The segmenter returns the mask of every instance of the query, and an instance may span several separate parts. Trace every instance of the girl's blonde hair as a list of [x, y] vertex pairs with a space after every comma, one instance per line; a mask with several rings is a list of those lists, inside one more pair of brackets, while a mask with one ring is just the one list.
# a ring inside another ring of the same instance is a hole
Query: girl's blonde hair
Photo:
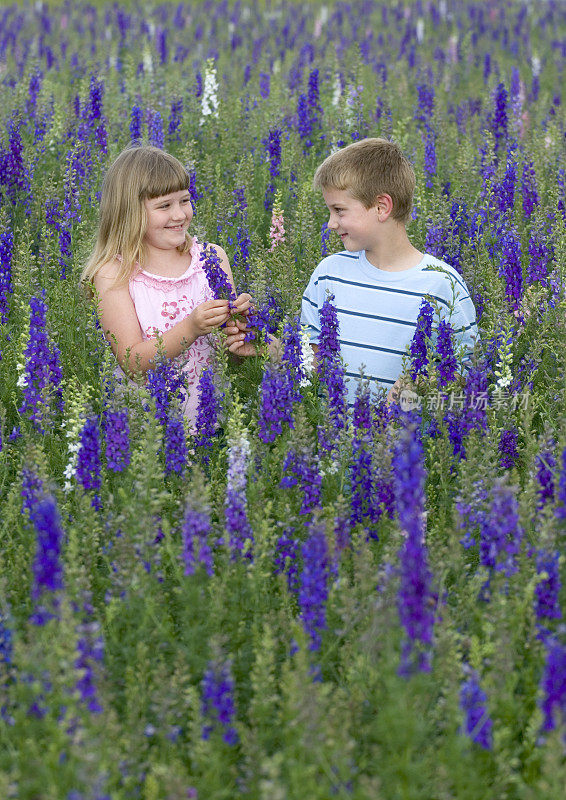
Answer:
[[[153, 146], [134, 146], [123, 150], [108, 169], [102, 183], [98, 229], [94, 249], [82, 272], [81, 281], [88, 292], [94, 277], [104, 264], [114, 260], [117, 254], [121, 256], [120, 266], [115, 281], [116, 285], [126, 282], [130, 277], [137, 264], [143, 268], [146, 254], [143, 240], [147, 226], [147, 216], [144, 201], [179, 191], [189, 191], [190, 179], [185, 167], [175, 157]], [[184, 245], [177, 249], [181, 254], [189, 251], [192, 241], [188, 233]]]

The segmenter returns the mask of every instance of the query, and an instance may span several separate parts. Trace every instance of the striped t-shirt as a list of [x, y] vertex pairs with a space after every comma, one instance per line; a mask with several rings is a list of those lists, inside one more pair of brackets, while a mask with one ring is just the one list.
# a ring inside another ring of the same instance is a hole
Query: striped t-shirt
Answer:
[[435, 326], [441, 318], [449, 322], [456, 333], [456, 345], [463, 346], [468, 357], [471, 353], [478, 334], [474, 306], [464, 280], [454, 268], [427, 253], [415, 267], [403, 271], [389, 272], [375, 267], [366, 258], [365, 251], [353, 252], [342, 251], [329, 256], [320, 262], [313, 274], [302, 298], [301, 322], [308, 327], [311, 341], [317, 343], [320, 332], [319, 312], [328, 294], [333, 294], [339, 323], [340, 351], [345, 364], [348, 381], [348, 403], [353, 404], [360, 367], [372, 386], [381, 386], [389, 390], [403, 371], [403, 359], [414, 334], [421, 301], [425, 296], [435, 307]]

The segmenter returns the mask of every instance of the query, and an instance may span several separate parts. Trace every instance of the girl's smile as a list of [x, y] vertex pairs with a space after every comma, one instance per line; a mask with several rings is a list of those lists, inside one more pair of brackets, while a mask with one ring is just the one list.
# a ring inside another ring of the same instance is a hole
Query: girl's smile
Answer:
[[183, 190], [159, 197], [143, 200], [147, 217], [147, 223], [144, 240], [148, 246], [160, 249], [170, 249], [180, 246], [184, 243], [186, 232], [193, 216], [193, 211], [188, 191]]

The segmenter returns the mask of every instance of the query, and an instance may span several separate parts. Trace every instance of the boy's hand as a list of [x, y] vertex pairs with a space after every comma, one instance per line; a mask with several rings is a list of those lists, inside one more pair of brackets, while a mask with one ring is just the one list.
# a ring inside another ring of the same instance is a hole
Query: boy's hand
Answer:
[[250, 331], [251, 329], [246, 320], [242, 320], [232, 317], [228, 322], [225, 327], [226, 338], [225, 345], [230, 352], [242, 357], [257, 355], [257, 349], [254, 342], [245, 342], [246, 333]]

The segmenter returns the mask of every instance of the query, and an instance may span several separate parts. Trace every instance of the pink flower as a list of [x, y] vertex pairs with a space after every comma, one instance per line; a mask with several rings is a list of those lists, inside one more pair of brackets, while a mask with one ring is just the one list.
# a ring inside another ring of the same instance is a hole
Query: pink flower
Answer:
[[180, 312], [177, 302], [174, 301], [169, 303], [167, 302], [163, 303], [161, 312], [161, 316], [166, 317], [172, 320], [178, 316]]
[[272, 252], [278, 244], [285, 241], [285, 233], [283, 212], [278, 209], [274, 208], [270, 229], [270, 239], [271, 243], [270, 252]]

